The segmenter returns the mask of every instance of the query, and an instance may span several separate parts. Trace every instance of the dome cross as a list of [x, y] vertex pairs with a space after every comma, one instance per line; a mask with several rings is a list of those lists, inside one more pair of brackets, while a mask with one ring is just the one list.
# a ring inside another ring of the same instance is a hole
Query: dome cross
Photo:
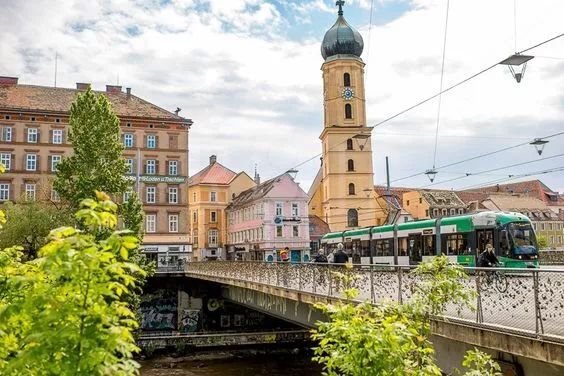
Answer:
[[340, 16], [344, 15], [343, 14], [342, 6], [345, 4], [345, 1], [341, 0], [337, 0], [339, 1], [336, 1], [335, 5], [337, 5], [339, 7], [338, 14]]

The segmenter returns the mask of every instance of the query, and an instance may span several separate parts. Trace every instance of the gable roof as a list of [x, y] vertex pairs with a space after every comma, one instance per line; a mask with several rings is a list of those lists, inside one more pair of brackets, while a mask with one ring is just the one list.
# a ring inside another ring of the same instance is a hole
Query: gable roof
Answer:
[[227, 208], [227, 209], [231, 209], [237, 207], [245, 205], [251, 202], [265, 197], [274, 189], [275, 189], [278, 183], [282, 182], [283, 179], [287, 179], [294, 184], [298, 191], [303, 194], [303, 198], [307, 198], [307, 194], [299, 187], [299, 183], [297, 183], [292, 179], [288, 173], [284, 173], [266, 181], [252, 188], [245, 190], [235, 197]]
[[432, 207], [444, 208], [459, 207], [465, 207], [464, 202], [459, 198], [455, 192], [451, 191], [439, 191], [435, 190], [431, 191], [422, 190], [420, 193], [424, 200]]
[[467, 190], [471, 192], [483, 192], [492, 193], [497, 192], [526, 194], [531, 197], [534, 197], [542, 201], [548, 205], [564, 205], [564, 199], [560, 198], [558, 193], [553, 191], [538, 179], [527, 181], [489, 186]]
[[203, 169], [191, 177], [190, 177], [188, 182], [190, 186], [201, 184], [224, 185], [228, 185], [238, 174], [229, 169], [218, 162], [214, 162]]
[[[68, 113], [72, 104], [77, 94], [84, 91], [79, 89], [16, 84], [18, 85], [0, 85], [0, 108], [10, 109], [16, 111], [36, 111], [47, 112]], [[142, 99], [134, 95], [125, 93], [120, 90], [116, 92], [110, 92], [94, 91], [94, 93], [106, 95], [110, 101], [117, 116], [122, 117], [138, 117], [164, 120], [185, 121], [186, 119]]]

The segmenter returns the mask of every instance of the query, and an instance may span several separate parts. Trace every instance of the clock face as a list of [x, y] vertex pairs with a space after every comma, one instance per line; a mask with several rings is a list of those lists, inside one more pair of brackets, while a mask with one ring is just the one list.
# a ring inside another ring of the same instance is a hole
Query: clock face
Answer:
[[349, 100], [353, 98], [354, 94], [353, 90], [349, 87], [345, 87], [342, 92], [342, 96], [345, 100]]

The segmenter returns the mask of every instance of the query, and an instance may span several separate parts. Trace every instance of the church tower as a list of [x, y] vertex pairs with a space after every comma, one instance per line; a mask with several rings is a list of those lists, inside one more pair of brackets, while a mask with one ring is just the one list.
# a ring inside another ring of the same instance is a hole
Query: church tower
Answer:
[[363, 50], [363, 41], [360, 33], [352, 28], [344, 19], [342, 7], [345, 1], [340, 0], [335, 3], [339, 8], [337, 21], [326, 33], [322, 42], [321, 51], [324, 62], [321, 68], [323, 77], [324, 113], [324, 128], [320, 136], [322, 143], [322, 162], [320, 170], [310, 190], [310, 200], [309, 204], [310, 214], [316, 215], [328, 223], [331, 231], [338, 231], [376, 224], [377, 209], [374, 194], [371, 136], [372, 127], [366, 127], [364, 78], [364, 63], [360, 57]]

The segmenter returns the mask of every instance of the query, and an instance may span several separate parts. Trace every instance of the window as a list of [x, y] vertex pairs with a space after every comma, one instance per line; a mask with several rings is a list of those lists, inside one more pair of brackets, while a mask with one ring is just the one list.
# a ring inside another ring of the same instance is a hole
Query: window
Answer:
[[347, 103], [346, 105], [345, 103], [345, 118], [348, 119], [352, 119], [352, 108], [351, 104]]
[[351, 182], [348, 186], [348, 194], [351, 195], [355, 195], [355, 185], [352, 183]]
[[55, 202], [59, 202], [60, 200], [60, 196], [57, 191], [56, 192], [53, 188], [51, 191], [51, 201]]
[[427, 208], [425, 211], [425, 216], [428, 217], [429, 217], [429, 211]]
[[148, 186], [147, 188], [146, 186], [146, 203], [155, 203], [156, 201], [156, 187], [152, 186]]
[[168, 202], [172, 204], [177, 204], [178, 202], [178, 187], [169, 187], [168, 190]]
[[196, 198], [197, 196], [196, 192], [193, 192], [193, 193], [192, 197], [193, 195], [193, 200], [191, 201], [196, 202]]
[[154, 135], [148, 135], [147, 138], [146, 147], [149, 148], [156, 148], [156, 136]]
[[552, 231], [553, 229], [553, 223], [548, 223], [548, 230]]
[[192, 241], [194, 246], [197, 246], [198, 244], [198, 233], [197, 229], [194, 229], [193, 232]]
[[406, 202], [406, 206], [410, 206], [410, 202], [408, 199]]
[[543, 231], [545, 230], [545, 223], [541, 223], [540, 226], [540, 230]]
[[458, 209], [458, 214], [463, 214], [463, 209]]
[[28, 201], [35, 201], [36, 195], [36, 187], [35, 183], [26, 183], [25, 186], [25, 199]]
[[299, 204], [297, 203], [292, 203], [292, 217], [299, 217]]
[[192, 219], [193, 223], [196, 223], [198, 220], [198, 211], [196, 210], [194, 210], [192, 214]]
[[7, 201], [10, 199], [10, 184], [8, 183], [0, 183], [0, 202]]
[[347, 139], [347, 150], [353, 150], [353, 140], [351, 139]]
[[132, 148], [134, 145], [134, 135], [130, 133], [125, 133], [123, 136], [123, 137], [124, 146], [127, 148]]
[[152, 233], [156, 232], [156, 214], [146, 214], [146, 232], [148, 233]]
[[0, 153], [0, 163], [4, 166], [6, 170], [10, 170], [11, 168], [11, 154], [9, 153]]
[[441, 212], [442, 214], [442, 216], [447, 216], [448, 214], [447, 209], [445, 208], [443, 208]]
[[217, 222], [217, 212], [215, 211], [211, 211], [210, 214], [210, 222], [214, 223]]
[[52, 172], [56, 172], [57, 170], [57, 166], [58, 164], [61, 160], [61, 155], [55, 155], [51, 156], [51, 170]]
[[283, 227], [281, 226], [276, 226], [276, 237], [282, 237], [283, 235]]
[[179, 218], [178, 214], [169, 214], [168, 217], [169, 228], [169, 232], [178, 232], [178, 222]]
[[354, 161], [351, 159], [349, 159], [348, 162], [348, 171], [354, 171]]
[[439, 211], [436, 207], [434, 210], [433, 208], [433, 217], [438, 217], [439, 215]]
[[168, 175], [174, 176], [178, 175], [178, 161], [174, 160], [172, 160], [168, 162]]
[[348, 227], [357, 227], [358, 225], [358, 213], [356, 209], [349, 209], [347, 213], [347, 223]]
[[293, 226], [293, 237], [299, 237], [299, 226]]
[[37, 155], [35, 154], [27, 154], [26, 157], [26, 170], [29, 171], [36, 171], [37, 169]]
[[209, 247], [217, 247], [218, 239], [218, 230], [214, 229], [210, 229], [208, 233], [208, 242]]
[[125, 159], [125, 161], [127, 169], [126, 173], [128, 174], [132, 174], [133, 172], [133, 159]]
[[169, 149], [178, 149], [178, 135], [169, 135]]
[[156, 160], [152, 159], [150, 159], [146, 161], [146, 166], [145, 173], [150, 175], [154, 175], [156, 172]]
[[37, 143], [38, 141], [38, 135], [39, 133], [37, 128], [28, 128], [27, 131], [27, 142], [30, 143]]
[[52, 143], [55, 144], [62, 144], [63, 142], [63, 130], [61, 129], [56, 129], [52, 131]]
[[283, 203], [279, 202], [277, 202], [275, 208], [275, 215], [278, 216], [282, 216], [283, 214]]
[[212, 202], [216, 202], [217, 200], [217, 193], [212, 191], [211, 193], [210, 191], [210, 201]]
[[124, 191], [123, 198], [123, 203], [128, 202], [131, 197], [132, 193], [131, 191], [126, 191], [125, 193]]
[[456, 214], [456, 209], [451, 208], [450, 211], [450, 215], [452, 216]]
[[351, 86], [350, 81], [350, 74], [348, 73], [344, 73], [343, 78], [343, 84], [345, 87], [349, 87]]
[[12, 127], [4, 127], [2, 128], [1, 141], [8, 142], [12, 142]]
[[549, 239], [549, 242], [552, 246], [554, 243], [554, 236], [551, 235]]

